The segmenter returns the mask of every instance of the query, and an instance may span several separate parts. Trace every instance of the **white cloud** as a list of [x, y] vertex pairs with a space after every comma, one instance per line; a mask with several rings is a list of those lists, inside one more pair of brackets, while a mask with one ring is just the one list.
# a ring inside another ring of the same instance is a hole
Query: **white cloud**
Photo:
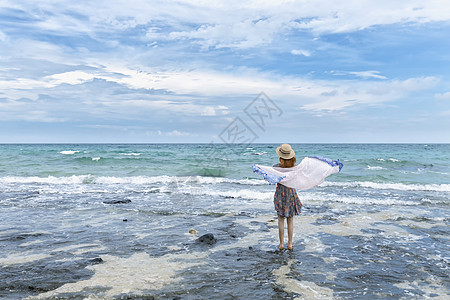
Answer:
[[204, 108], [201, 114], [203, 116], [214, 116], [216, 115], [216, 111], [215, 111], [214, 107], [208, 106]]
[[363, 78], [368, 79], [372, 78], [381, 79], [387, 79], [387, 77], [382, 75], [378, 75], [381, 73], [378, 71], [373, 70], [367, 71], [339, 71], [334, 70], [332, 71], [326, 72], [335, 76], [343, 76], [352, 75]]
[[0, 33], [0, 41], [2, 42], [6, 42], [8, 38], [6, 35], [7, 34], [4, 34], [1, 30]]
[[313, 99], [310, 103], [300, 106], [301, 109], [315, 111], [339, 111], [355, 105], [374, 105], [393, 101], [401, 99], [415, 92], [429, 89], [435, 86], [440, 80], [434, 77], [420, 77], [418, 78], [412, 78], [402, 81], [398, 80], [388, 81], [369, 82], [363, 81], [342, 81], [324, 82], [320, 85], [313, 86], [301, 93], [305, 99]]
[[[82, 109], [96, 111], [99, 105], [121, 114], [125, 111], [168, 111], [186, 115], [209, 116], [215, 116], [219, 113], [225, 115], [229, 113], [228, 107], [220, 104], [216, 106], [202, 104], [198, 99], [206, 99], [210, 97], [237, 96], [248, 99], [263, 91], [271, 97], [282, 99], [285, 104], [290, 103], [305, 110], [318, 111], [322, 110], [335, 111], [357, 105], [370, 105], [394, 101], [417, 91], [429, 89], [437, 85], [438, 79], [431, 77], [424, 77], [412, 78], [404, 80], [365, 81], [351, 80], [315, 80], [292, 76], [285, 76], [248, 69], [240, 69], [236, 72], [226, 73], [208, 70], [180, 70], [166, 71], [154, 69], [150, 71], [136, 71], [125, 66], [111, 65], [112, 66], [99, 67], [91, 72], [75, 71], [59, 73], [44, 77], [40, 80], [34, 80], [18, 79], [14, 81], [0, 81], [0, 93], [13, 100], [17, 90], [32, 89], [28, 92], [36, 94], [30, 99], [37, 99], [39, 94], [57, 87], [62, 84], [80, 85], [96, 78], [128, 88], [131, 95], [134, 89], [138, 95], [144, 90], [159, 90], [168, 92], [150, 97], [130, 96], [126, 99], [112, 94], [104, 98], [99, 98], [95, 95], [86, 95], [81, 88], [79, 97], [83, 100], [84, 105]], [[376, 71], [352, 72], [364, 77], [373, 78], [383, 77]], [[77, 110], [82, 108], [71, 108]]]
[[[285, 1], [198, 1], [190, 0], [168, 1], [112, 1], [100, 0], [88, 6], [81, 2], [41, 0], [37, 2], [3, 1], [2, 7], [13, 8], [30, 17], [28, 22], [12, 22], [0, 30], [0, 119], [57, 122], [64, 120], [90, 122], [94, 119], [153, 122], [162, 116], [172, 118], [174, 125], [168, 132], [152, 132], [161, 136], [187, 136], [190, 128], [181, 126], [181, 122], [234, 119], [230, 112], [236, 112], [240, 101], [250, 101], [262, 91], [285, 107], [302, 109], [314, 114], [324, 114], [328, 111], [345, 112], [347, 108], [393, 102], [404, 99], [416, 92], [433, 88], [442, 72], [429, 69], [425, 76], [399, 80], [390, 79], [387, 71], [374, 71], [380, 67], [378, 56], [359, 63], [366, 58], [353, 43], [341, 43], [332, 38], [327, 39], [319, 35], [345, 32], [349, 33], [383, 25], [402, 24], [407, 27], [429, 22], [449, 21], [450, 17], [443, 2], [433, 0], [389, 1], [350, 0], [346, 2], [293, 0]], [[340, 56], [341, 60], [349, 63], [349, 69], [362, 71], [343, 72], [335, 71], [334, 75], [348, 75], [330, 80], [317, 80], [320, 69], [312, 77], [286, 74], [301, 74], [301, 67], [291, 71], [284, 58], [293, 59], [289, 54], [315, 58], [325, 57], [324, 64], [330, 63], [332, 68], [346, 68], [325, 58], [336, 49], [343, 50], [347, 56]], [[449, 100], [449, 93], [435, 94], [435, 99]], [[33, 68], [27, 65], [30, 60], [37, 65]], [[355, 37], [347, 33], [350, 42]], [[172, 130], [179, 127], [186, 131]], [[86, 116], [95, 117], [86, 121]]]
[[2, 6], [30, 12], [37, 21], [31, 24], [38, 30], [55, 34], [87, 35], [106, 44], [114, 39], [105, 39], [101, 33], [122, 32], [142, 26], [148, 26], [147, 39], [153, 42], [159, 40], [191, 40], [195, 43], [199, 43], [204, 47], [222, 48], [226, 47], [237, 48], [250, 48], [270, 43], [284, 34], [299, 30], [309, 30], [317, 34], [358, 31], [371, 27], [380, 25], [421, 23], [445, 21], [450, 20], [450, 15], [447, 11], [448, 5], [445, 1], [433, 0], [428, 1], [416, 0], [407, 1], [369, 0], [351, 0], [343, 2], [328, 0], [309, 1], [305, 0], [277, 1], [240, 1], [236, 0], [222, 1], [166, 1], [162, 2], [133, 0], [126, 1], [98, 1], [88, 6], [78, 2], [68, 1], [62, 3], [48, 0], [35, 3], [22, 3], [15, 1], [6, 1]]
[[165, 133], [166, 136], [174, 136], [178, 137], [185, 136], [190, 136], [191, 134], [187, 132], [177, 131], [179, 130], [173, 130], [173, 131]]
[[436, 93], [435, 98], [439, 100], [441, 100], [450, 101], [450, 92], [445, 92], [447, 93], [437, 94]]
[[378, 71], [360, 71], [358, 72], [348, 72], [348, 74], [351, 74], [359, 77], [366, 78], [387, 79], [387, 77], [385, 76], [379, 75], [380, 72]]
[[71, 71], [73, 72], [68, 72], [56, 74], [47, 77], [52, 83], [56, 85], [65, 83], [74, 85], [76, 84], [80, 84], [91, 80], [95, 78], [95, 75], [87, 73], [88, 72], [78, 71]]
[[306, 50], [291, 50], [291, 54], [294, 55], [302, 55], [307, 57], [311, 56], [311, 52], [310, 52]]

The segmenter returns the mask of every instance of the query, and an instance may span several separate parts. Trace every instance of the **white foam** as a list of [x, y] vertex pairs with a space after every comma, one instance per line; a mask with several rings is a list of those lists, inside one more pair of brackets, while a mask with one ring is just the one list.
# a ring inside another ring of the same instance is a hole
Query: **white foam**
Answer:
[[92, 160], [94, 161], [98, 161], [102, 158], [98, 157], [93, 157]]
[[384, 170], [386, 169], [380, 166], [372, 166], [368, 165], [367, 168], [369, 170]]
[[76, 153], [78, 153], [81, 151], [71, 150], [67, 150], [65, 151], [58, 152], [61, 154], [66, 155], [72, 155]]
[[151, 289], [158, 290], [169, 284], [175, 283], [183, 279], [177, 275], [181, 271], [199, 265], [206, 263], [205, 257], [209, 254], [207, 252], [186, 254], [185, 252], [178, 254], [170, 254], [159, 257], [153, 257], [143, 252], [125, 258], [108, 255], [101, 256], [103, 263], [96, 265], [86, 267], [94, 272], [94, 275], [89, 279], [66, 284], [54, 290], [34, 296], [28, 297], [28, 299], [40, 299], [57, 298], [59, 294], [72, 293], [78, 293], [84, 290], [99, 287], [108, 287], [105, 291], [96, 292], [96, 297], [109, 299], [121, 294], [133, 292], [134, 293]]
[[262, 151], [264, 152], [256, 152], [252, 154], [254, 155], [264, 155], [268, 153], [266, 152]]
[[77, 245], [73, 245], [54, 249], [52, 252], [68, 252], [77, 255], [90, 252], [93, 251], [100, 251], [108, 249], [101, 245], [95, 244], [79, 244]]
[[276, 284], [282, 287], [286, 292], [290, 293], [294, 293], [302, 295], [302, 298], [297, 299], [333, 299], [334, 294], [332, 289], [322, 287], [313, 282], [296, 280], [289, 276], [292, 266], [295, 261], [296, 260], [290, 259], [287, 265], [284, 265], [277, 269], [271, 272], [275, 277]]
[[6, 266], [18, 264], [23, 264], [35, 261], [44, 259], [49, 257], [52, 255], [46, 254], [38, 254], [30, 252], [21, 252], [23, 253], [18, 253], [10, 254], [6, 257], [4, 258], [0, 258], [0, 265], [6, 265]]
[[393, 158], [388, 159], [393, 162], [400, 162], [400, 160]]
[[122, 155], [129, 156], [139, 156], [142, 154], [140, 153], [122, 153]]
[[44, 177], [32, 176], [26, 177], [12, 176], [0, 177], [0, 183], [18, 183], [27, 184], [34, 183], [57, 184], [80, 184], [93, 177], [90, 175], [71, 175], [73, 176], [61, 177], [56, 177], [52, 176]]
[[211, 184], [230, 183], [246, 185], [267, 185], [266, 181], [262, 179], [233, 179], [221, 177], [207, 177], [198, 176], [190, 178], [192, 179], [190, 180], [195, 181], [201, 184]]
[[[59, 184], [80, 184], [84, 183], [107, 184], [130, 184], [143, 185], [159, 183], [165, 184], [172, 183], [188, 183], [209, 184], [213, 185], [215, 184], [228, 183], [246, 185], [267, 185], [267, 181], [260, 179], [232, 179], [221, 177], [210, 177], [194, 176], [196, 177], [170, 176], [165, 175], [159, 176], [138, 176], [126, 177], [104, 176], [96, 177], [92, 175], [71, 175], [73, 176], [59, 177], [50, 176], [46, 177], [31, 176], [27, 177], [12, 176], [0, 177], [0, 183], [36, 183]], [[93, 158], [93, 160], [97, 160], [101, 158]]]
[[307, 203], [326, 202], [345, 203], [349, 204], [368, 205], [384, 205], [389, 206], [394, 205], [411, 206], [415, 206], [420, 205], [420, 202], [414, 201], [399, 200], [395, 198], [386, 197], [386, 196], [375, 198], [364, 197], [354, 196], [345, 196], [333, 194], [312, 192], [303, 192], [298, 194], [302, 202]]
[[366, 182], [333, 182], [327, 181], [323, 183], [322, 182], [321, 186], [326, 187], [340, 187], [355, 188], [359, 187], [376, 189], [387, 190], [415, 191], [429, 191], [446, 192], [450, 192], [450, 184], [415, 184], [393, 183], [388, 183]]
[[[388, 160], [392, 162], [400, 162], [400, 160], [393, 158], [389, 158]], [[378, 158], [377, 161], [382, 161], [382, 162], [386, 161], [386, 159], [380, 158]]]
[[274, 193], [273, 191], [269, 192], [260, 192], [252, 190], [241, 189], [237, 190], [233, 190], [221, 191], [206, 189], [202, 189], [197, 192], [193, 191], [193, 194], [201, 195], [218, 196], [228, 198], [237, 198], [251, 200], [271, 200], [273, 197]]

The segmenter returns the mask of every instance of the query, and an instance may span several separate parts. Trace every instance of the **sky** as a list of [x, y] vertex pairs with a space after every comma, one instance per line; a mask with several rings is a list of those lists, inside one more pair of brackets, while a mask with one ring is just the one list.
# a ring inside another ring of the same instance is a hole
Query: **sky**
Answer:
[[450, 1], [424, 0], [394, 1], [388, 0], [308, 1], [202, 1], [185, 0], [175, 1], [60, 1], [50, 0], [34, 1], [0, 0], [0, 143], [282, 143], [450, 143]]

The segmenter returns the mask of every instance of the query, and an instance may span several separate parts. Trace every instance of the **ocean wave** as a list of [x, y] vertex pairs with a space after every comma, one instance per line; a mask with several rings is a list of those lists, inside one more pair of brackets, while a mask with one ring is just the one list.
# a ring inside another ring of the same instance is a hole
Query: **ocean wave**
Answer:
[[[267, 182], [262, 179], [253, 179], [249, 178], [237, 179], [222, 177], [188, 176], [170, 176], [166, 175], [156, 176], [131, 176], [127, 177], [107, 176], [96, 176], [88, 174], [84, 175], [75, 175], [62, 177], [50, 176], [45, 177], [33, 176], [28, 176], [24, 177], [18, 176], [10, 176], [0, 177], [0, 184], [52, 184], [56, 185], [67, 184], [87, 184], [110, 185], [118, 185], [122, 184], [137, 185], [166, 184], [187, 184], [195, 186], [204, 185], [211, 185], [232, 184], [244, 186], [268, 186]], [[360, 188], [386, 190], [415, 191], [450, 192], [450, 184], [413, 184], [363, 181], [341, 182], [326, 181], [319, 186], [322, 187]]]
[[121, 153], [121, 155], [128, 156], [139, 156], [142, 154], [140, 153]]
[[76, 153], [78, 153], [81, 151], [71, 150], [67, 150], [59, 152], [60, 154], [67, 155], [72, 155]]
[[368, 165], [367, 168], [369, 170], [386, 170], [386, 168], [379, 166], [372, 166]]
[[46, 177], [30, 176], [26, 177], [12, 176], [0, 177], [0, 183], [13, 184], [17, 183], [22, 184], [30, 184], [34, 183], [43, 184], [57, 184], [55, 185], [64, 184], [81, 184], [85, 183], [88, 179], [93, 177], [90, 175], [74, 175], [65, 177], [60, 177], [50, 176]]
[[[390, 158], [388, 159], [387, 159], [388, 161], [395, 162], [400, 162], [402, 161], [394, 158]], [[386, 160], [386, 159], [382, 158], [379, 158], [375, 160], [385, 162]]]
[[[232, 199], [257, 200], [269, 200], [273, 199], [274, 191], [266, 192], [257, 191], [250, 189], [220, 190], [209, 188], [204, 188], [189, 186], [180, 186], [172, 188], [165, 186], [160, 188], [158, 192], [166, 193], [181, 194], [196, 196], [208, 196], [225, 198]], [[153, 192], [157, 192], [154, 189]]]
[[173, 183], [176, 184], [191, 184], [212, 185], [226, 183], [244, 185], [267, 185], [267, 181], [260, 179], [233, 179], [222, 177], [185, 176], [169, 176], [165, 175], [159, 176], [137, 176], [127, 177], [105, 176], [94, 176], [89, 174], [87, 175], [75, 175], [63, 177], [47, 176], [49, 177], [27, 176], [29, 177], [12, 176], [0, 177], [0, 183], [15, 184], [13, 183], [26, 184], [30, 184], [34, 183], [43, 184], [53, 184], [57, 185], [64, 184], [127, 184], [139, 185], [156, 184], [158, 183], [165, 184]]
[[425, 191], [446, 192], [450, 192], [450, 184], [415, 184], [393, 183], [387, 183], [367, 182], [369, 181], [361, 182], [333, 182], [327, 181], [321, 184], [322, 187], [335, 187], [354, 188], [358, 188], [358, 187], [375, 189], [386, 190], [414, 191]]

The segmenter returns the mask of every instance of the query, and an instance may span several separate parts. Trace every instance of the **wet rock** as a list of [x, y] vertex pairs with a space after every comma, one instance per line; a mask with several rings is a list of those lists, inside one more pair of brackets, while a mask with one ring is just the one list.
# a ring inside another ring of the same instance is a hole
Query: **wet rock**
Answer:
[[155, 299], [154, 296], [148, 295], [122, 295], [116, 299], [131, 299], [148, 300], [153, 300]]
[[213, 234], [209, 233], [204, 235], [203, 235], [197, 239], [198, 242], [211, 245], [215, 243], [217, 241]]
[[128, 219], [123, 219], [123, 222], [128, 222]]
[[190, 229], [189, 232], [191, 234], [197, 234], [198, 232], [198, 231], [194, 229]]
[[122, 200], [117, 200], [103, 201], [104, 204], [124, 204], [129, 203], [132, 201], [128, 199], [120, 199]]
[[103, 263], [103, 259], [99, 257], [97, 258], [95, 258], [89, 261], [90, 262], [88, 263], [93, 265]]

